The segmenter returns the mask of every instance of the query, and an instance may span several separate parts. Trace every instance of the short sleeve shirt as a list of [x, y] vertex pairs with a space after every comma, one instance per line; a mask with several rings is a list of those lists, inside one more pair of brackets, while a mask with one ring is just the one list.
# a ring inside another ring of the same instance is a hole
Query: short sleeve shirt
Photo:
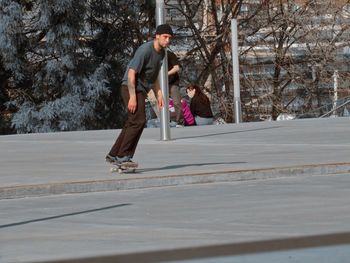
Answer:
[[128, 72], [130, 68], [134, 69], [136, 72], [136, 89], [140, 90], [144, 90], [147, 92], [152, 89], [157, 79], [160, 69], [162, 65], [165, 52], [164, 50], [158, 53], [155, 49], [153, 45], [154, 41], [150, 41], [145, 43], [138, 48], [133, 58], [129, 63], [124, 75], [122, 84], [127, 86]]

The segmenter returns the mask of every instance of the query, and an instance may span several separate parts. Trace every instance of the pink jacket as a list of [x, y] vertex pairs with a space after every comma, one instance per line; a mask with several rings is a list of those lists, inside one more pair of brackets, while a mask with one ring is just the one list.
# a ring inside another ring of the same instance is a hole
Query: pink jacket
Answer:
[[[193, 125], [195, 121], [193, 116], [188, 105], [185, 100], [181, 99], [182, 106], [182, 110], [184, 115], [184, 121], [185, 126]], [[169, 110], [171, 113], [175, 113], [175, 110], [174, 105], [172, 100], [169, 100]]]

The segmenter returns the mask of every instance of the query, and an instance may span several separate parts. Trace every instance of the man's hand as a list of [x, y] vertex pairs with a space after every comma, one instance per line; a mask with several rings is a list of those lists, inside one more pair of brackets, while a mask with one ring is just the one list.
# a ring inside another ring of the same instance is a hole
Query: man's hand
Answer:
[[159, 80], [157, 79], [153, 88], [154, 89], [154, 93], [157, 94], [158, 100], [158, 108], [161, 109], [164, 107], [164, 100], [161, 89], [160, 90]]
[[136, 110], [137, 106], [137, 102], [136, 95], [131, 95], [128, 103], [128, 110], [132, 113], [134, 113]]
[[158, 95], [158, 108], [161, 109], [164, 107], [164, 100], [161, 92], [159, 92]]
[[135, 84], [135, 80], [136, 72], [135, 70], [130, 68], [128, 72], [128, 84], [129, 96], [130, 96], [128, 104], [128, 110], [132, 113], [134, 113], [136, 110], [137, 106], [137, 102]]

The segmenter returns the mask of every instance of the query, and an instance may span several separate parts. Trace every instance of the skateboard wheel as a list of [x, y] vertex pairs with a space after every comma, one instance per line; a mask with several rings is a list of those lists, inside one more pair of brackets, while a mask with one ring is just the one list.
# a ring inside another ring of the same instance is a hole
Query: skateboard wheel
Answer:
[[121, 173], [119, 174], [123, 173], [123, 170], [121, 168], [118, 168], [118, 173]]
[[113, 173], [114, 172], [114, 168], [110, 168], [110, 172]]

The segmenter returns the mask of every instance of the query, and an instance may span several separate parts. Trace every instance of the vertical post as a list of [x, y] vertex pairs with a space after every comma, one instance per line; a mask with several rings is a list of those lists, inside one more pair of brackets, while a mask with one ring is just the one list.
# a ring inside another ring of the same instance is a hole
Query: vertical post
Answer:
[[[164, 100], [164, 105], [163, 109], [160, 110], [160, 130], [161, 140], [165, 141], [170, 140], [170, 130], [169, 121], [170, 117], [169, 110], [169, 96], [168, 79], [167, 52], [166, 54], [163, 61], [163, 63], [159, 75], [159, 81], [161, 90], [163, 94]], [[157, 26], [165, 23], [164, 7], [164, 0], [156, 0], [156, 24]]]
[[240, 87], [239, 70], [238, 41], [237, 24], [237, 20], [232, 18], [231, 23], [231, 35], [232, 57], [233, 76], [234, 92], [234, 96], [235, 118], [235, 123], [240, 123], [242, 119], [241, 109], [240, 92]]
[[334, 116], [332, 117], [337, 117], [337, 111], [335, 109], [337, 108], [338, 92], [338, 70], [335, 70], [333, 77], [334, 83], [334, 90], [333, 105], [333, 109], [334, 111], [332, 115]]

